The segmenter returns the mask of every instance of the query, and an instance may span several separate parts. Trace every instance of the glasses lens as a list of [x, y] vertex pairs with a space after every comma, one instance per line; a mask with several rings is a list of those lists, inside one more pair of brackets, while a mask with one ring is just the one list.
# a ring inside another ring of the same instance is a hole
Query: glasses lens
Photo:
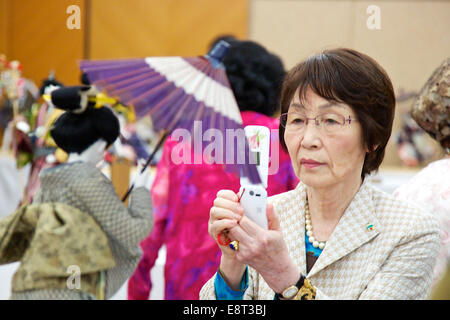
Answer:
[[[323, 114], [316, 117], [316, 121], [315, 123], [318, 127], [323, 129], [328, 132], [331, 132], [339, 130], [345, 125], [345, 120], [344, 116], [336, 114], [331, 113], [327, 114]], [[280, 120], [281, 124], [286, 130], [295, 131], [300, 131], [304, 129], [308, 120], [306, 115], [298, 113], [285, 113], [280, 116]]]
[[298, 113], [288, 113], [287, 115], [286, 124], [286, 128], [292, 129], [294, 130], [299, 129], [304, 127], [306, 123], [306, 116]]
[[328, 131], [332, 131], [341, 129], [341, 128], [344, 124], [344, 117], [340, 115], [334, 114], [324, 114], [319, 117], [319, 121], [322, 127], [323, 127]]

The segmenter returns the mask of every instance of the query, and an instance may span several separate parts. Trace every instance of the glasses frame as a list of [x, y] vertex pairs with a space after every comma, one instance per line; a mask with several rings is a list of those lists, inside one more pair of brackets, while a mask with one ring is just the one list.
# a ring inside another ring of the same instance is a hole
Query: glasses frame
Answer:
[[[309, 120], [314, 120], [316, 127], [320, 129], [323, 127], [318, 120], [318, 118], [327, 114], [332, 114], [338, 116], [342, 116], [343, 120], [343, 124], [339, 124], [340, 128], [346, 126], [347, 121], [349, 126], [352, 122], [358, 122], [357, 118], [352, 118], [349, 114], [346, 118], [346, 116], [340, 115], [333, 113], [322, 113], [324, 114], [320, 114], [313, 118], [310, 118], [305, 116], [305, 120], [306, 122], [303, 128], [306, 128], [309, 122]], [[289, 130], [287, 128], [287, 123], [286, 125], [288, 114], [290, 113], [284, 113], [280, 115], [280, 123], [285, 130]], [[292, 113], [302, 115], [301, 113], [295, 112], [290, 112]], [[286, 121], [283, 121], [283, 117], [285, 117]]]

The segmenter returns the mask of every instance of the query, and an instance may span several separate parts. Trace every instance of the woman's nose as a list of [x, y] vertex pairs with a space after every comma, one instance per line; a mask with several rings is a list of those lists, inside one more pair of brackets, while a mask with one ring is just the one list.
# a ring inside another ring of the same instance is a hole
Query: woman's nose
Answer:
[[320, 128], [316, 125], [315, 121], [308, 121], [308, 122], [303, 131], [303, 137], [301, 143], [302, 147], [310, 149], [313, 148], [318, 148], [321, 144]]

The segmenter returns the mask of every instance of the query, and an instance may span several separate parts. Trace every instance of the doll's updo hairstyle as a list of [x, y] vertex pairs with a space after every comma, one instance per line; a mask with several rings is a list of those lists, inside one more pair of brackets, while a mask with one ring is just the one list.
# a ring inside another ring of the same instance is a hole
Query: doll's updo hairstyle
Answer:
[[229, 39], [230, 46], [222, 62], [225, 66], [226, 72], [240, 111], [252, 111], [264, 114], [268, 116], [273, 116], [280, 108], [279, 102], [282, 84], [285, 74], [284, 66], [281, 59], [276, 55], [271, 53], [261, 45], [252, 41], [241, 41]]
[[109, 107], [103, 106], [99, 108], [94, 107], [95, 103], [88, 101], [88, 96], [91, 91], [91, 87], [87, 86], [78, 86], [74, 87], [63, 87], [56, 90], [51, 93], [51, 99], [53, 104], [59, 109], [66, 110], [53, 124], [50, 133], [57, 146], [68, 153], [76, 153], [80, 154], [99, 139], [103, 139], [107, 144], [108, 148], [119, 136], [120, 132], [120, 125], [117, 117]]

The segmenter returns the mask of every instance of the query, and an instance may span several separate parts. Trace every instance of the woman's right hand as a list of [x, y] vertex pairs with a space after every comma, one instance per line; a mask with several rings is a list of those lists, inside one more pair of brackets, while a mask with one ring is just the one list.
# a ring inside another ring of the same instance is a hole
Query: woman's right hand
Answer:
[[237, 225], [240, 219], [242, 218], [244, 211], [243, 207], [239, 203], [239, 198], [237, 194], [230, 190], [220, 190], [217, 195], [212, 208], [210, 210], [210, 217], [208, 226], [208, 230], [211, 237], [215, 239], [224, 256], [233, 260], [235, 259], [235, 252], [227, 245], [223, 245], [219, 243], [218, 238], [219, 234], [222, 234], [221, 239], [225, 240], [228, 236], [228, 230], [230, 230]]

